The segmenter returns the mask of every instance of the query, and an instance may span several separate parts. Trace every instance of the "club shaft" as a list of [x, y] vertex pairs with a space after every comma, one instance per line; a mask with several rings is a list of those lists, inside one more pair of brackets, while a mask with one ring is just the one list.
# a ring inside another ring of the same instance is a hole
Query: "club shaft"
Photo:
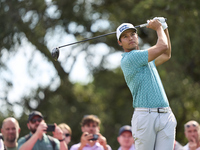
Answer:
[[143, 24], [140, 25], [134, 27], [136, 28], [142, 28], [147, 26], [149, 24], [147, 23]]
[[101, 35], [94, 37], [83, 40], [76, 42], [65, 45], [58, 47], [59, 48], [65, 47], [68, 46], [79, 43], [87, 41], [98, 38], [103, 37], [108, 35], [115, 34], [117, 32], [113, 32], [109, 33]]

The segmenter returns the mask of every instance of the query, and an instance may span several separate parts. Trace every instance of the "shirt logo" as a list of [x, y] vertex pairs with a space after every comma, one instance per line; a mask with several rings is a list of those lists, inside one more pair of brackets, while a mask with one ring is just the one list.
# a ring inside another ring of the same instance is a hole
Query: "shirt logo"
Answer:
[[120, 30], [118, 31], [122, 32], [126, 29], [130, 28], [127, 26], [129, 25], [124, 25], [118, 29]]

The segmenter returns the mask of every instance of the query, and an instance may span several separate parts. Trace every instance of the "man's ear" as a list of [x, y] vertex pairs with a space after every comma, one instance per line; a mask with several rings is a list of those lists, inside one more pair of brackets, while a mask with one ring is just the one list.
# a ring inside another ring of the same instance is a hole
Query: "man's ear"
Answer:
[[120, 144], [120, 140], [118, 135], [117, 140]]
[[30, 128], [29, 123], [27, 123], [27, 126], [29, 130]]
[[20, 134], [21, 129], [19, 127], [18, 132]]
[[81, 128], [82, 132], [85, 132], [83, 125], [82, 127], [81, 125]]
[[122, 44], [118, 39], [118, 42], [119, 46], [122, 46]]

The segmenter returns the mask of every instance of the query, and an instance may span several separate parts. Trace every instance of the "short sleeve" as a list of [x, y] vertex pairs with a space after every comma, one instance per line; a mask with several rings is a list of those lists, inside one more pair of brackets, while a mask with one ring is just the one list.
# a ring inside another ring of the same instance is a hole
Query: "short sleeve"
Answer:
[[26, 139], [23, 137], [21, 137], [18, 141], [18, 150], [19, 150], [22, 145], [26, 142]]

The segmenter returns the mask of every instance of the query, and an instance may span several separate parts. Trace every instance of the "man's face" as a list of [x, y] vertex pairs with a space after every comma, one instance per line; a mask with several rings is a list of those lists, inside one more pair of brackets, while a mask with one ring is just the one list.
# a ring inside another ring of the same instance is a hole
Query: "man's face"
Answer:
[[84, 132], [88, 132], [90, 134], [94, 134], [99, 133], [100, 128], [99, 127], [97, 124], [98, 123], [92, 122], [90, 123], [85, 125], [81, 127], [83, 133]]
[[199, 134], [198, 127], [196, 125], [192, 124], [185, 127], [185, 135], [188, 140], [188, 141], [192, 141], [192, 138], [196, 140], [197, 143], [199, 139]]
[[134, 143], [134, 139], [131, 132], [129, 131], [126, 131], [122, 132], [122, 134], [120, 136], [119, 135], [117, 139], [121, 147], [124, 148], [129, 149], [132, 145]]
[[40, 122], [44, 121], [43, 118], [42, 118], [39, 116], [34, 116], [28, 123], [27, 125], [30, 131], [34, 134], [36, 132], [38, 125], [39, 127]]
[[121, 34], [120, 38], [121, 36], [121, 41], [118, 41], [118, 44], [123, 47], [123, 48], [125, 52], [129, 52], [133, 50], [138, 49], [138, 36], [137, 34], [134, 30], [130, 29], [129, 29], [125, 31]]
[[13, 119], [6, 121], [3, 125], [2, 131], [1, 131], [3, 135], [5, 141], [12, 143], [16, 141], [17, 141], [18, 137], [19, 137], [20, 129], [18, 125], [14, 119], [12, 120]]

